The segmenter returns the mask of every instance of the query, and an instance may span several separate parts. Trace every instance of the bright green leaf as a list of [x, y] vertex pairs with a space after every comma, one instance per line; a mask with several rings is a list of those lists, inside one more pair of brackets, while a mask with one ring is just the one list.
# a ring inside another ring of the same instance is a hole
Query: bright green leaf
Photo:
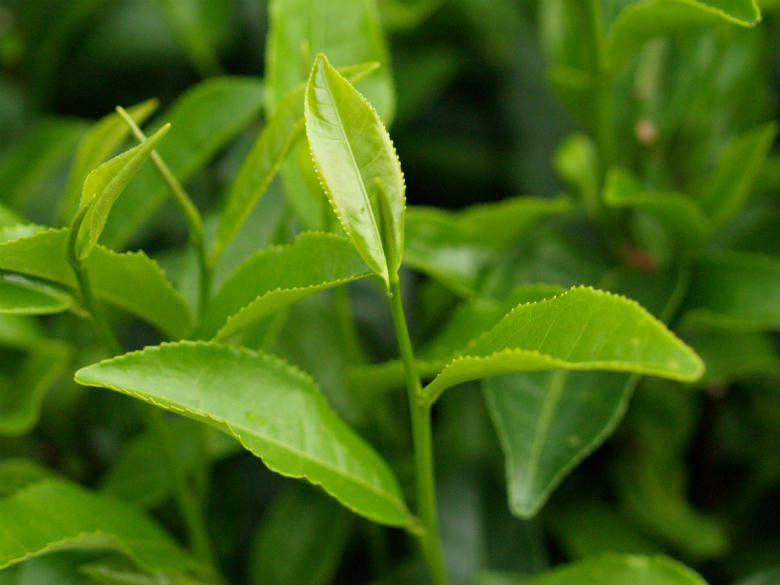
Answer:
[[324, 56], [318, 56], [306, 87], [305, 109], [306, 131], [314, 163], [329, 199], [342, 225], [359, 252], [371, 269], [387, 282], [396, 279], [403, 252], [405, 187], [400, 165], [388, 133], [374, 109], [354, 87], [329, 64]]
[[350, 509], [374, 521], [396, 526], [408, 525], [410, 518], [397, 482], [391, 470], [376, 452], [335, 415], [313, 381], [299, 370], [272, 356], [237, 347], [205, 343], [182, 342], [145, 349], [83, 368], [76, 373], [76, 381], [85, 385], [107, 387], [211, 425], [234, 436], [272, 470], [291, 477], [304, 477], [323, 488]]
[[683, 564], [662, 556], [647, 556], [607, 554], [563, 566], [533, 578], [493, 575], [485, 575], [476, 581], [478, 585], [626, 585], [630, 584], [655, 585], [707, 585], [703, 579]]
[[[108, 159], [119, 147], [129, 134], [129, 129], [122, 119], [115, 111], [102, 118], [93, 125], [79, 143], [71, 168], [63, 201], [61, 214], [68, 217], [74, 212], [81, 193], [84, 182], [90, 171]], [[127, 112], [137, 124], [142, 124], [154, 111], [159, 103], [153, 98], [131, 107], [127, 108]]]
[[73, 299], [68, 293], [49, 284], [12, 273], [0, 273], [0, 313], [27, 315], [60, 313], [69, 309], [73, 306]]
[[713, 25], [728, 22], [742, 26], [754, 26], [762, 17], [754, 0], [651, 0], [631, 3], [621, 11], [610, 26], [605, 42], [605, 52], [612, 67], [616, 68], [622, 64], [646, 42], [656, 37], [669, 35], [678, 31], [700, 26]]
[[382, 32], [378, 11], [374, 0], [329, 0], [326, 4], [319, 0], [271, 0], [269, 8], [270, 23], [266, 51], [266, 111], [269, 115], [275, 112], [285, 94], [307, 78], [315, 56], [322, 53], [328, 56], [335, 67], [342, 67], [357, 63], [378, 62], [382, 64], [381, 70], [365, 82], [364, 93], [388, 125], [392, 119], [395, 107], [393, 82], [390, 67], [391, 62]]
[[703, 208], [717, 227], [724, 224], [743, 207], [758, 176], [760, 170], [778, 131], [777, 123], [772, 122], [745, 133], [731, 142], [717, 163], [714, 171], [703, 186], [699, 195]]
[[[259, 80], [237, 77], [222, 77], [208, 80], [195, 85], [181, 96], [159, 119], [171, 124], [171, 130], [156, 150], [179, 180], [183, 182], [205, 166], [220, 150], [256, 117], [262, 105], [263, 87]], [[162, 204], [169, 192], [154, 168], [146, 164], [127, 188], [125, 195], [117, 201], [114, 210], [107, 222], [103, 239], [109, 247], [122, 248]], [[154, 126], [158, 128], [163, 124], [159, 123]]]
[[625, 298], [584, 287], [576, 287], [555, 298], [518, 306], [496, 325], [466, 347], [460, 355], [451, 361], [433, 381], [423, 389], [423, 400], [431, 405], [445, 389], [467, 381], [510, 373], [554, 369], [593, 370], [599, 369], [656, 375], [684, 381], [694, 381], [702, 375], [704, 367], [697, 355], [659, 322], [637, 304]]
[[54, 549], [113, 549], [128, 555], [140, 565], [148, 569], [173, 570], [193, 567], [193, 562], [182, 549], [147, 516], [135, 508], [117, 500], [92, 493], [64, 480], [44, 480], [33, 484], [0, 501], [0, 516], [3, 520], [3, 530], [0, 534], [0, 569]]
[[[84, 263], [95, 295], [152, 323], [171, 336], [179, 338], [188, 334], [191, 326], [191, 316], [185, 301], [172, 287], [159, 267], [142, 252], [118, 253], [106, 249], [98, 244]], [[69, 234], [67, 229], [51, 229], [0, 244], [0, 270], [7, 270], [52, 281], [76, 289], [77, 283], [72, 270], [65, 260]]]
[[[283, 491], [271, 505], [254, 539], [250, 554], [249, 568], [250, 582], [254, 585], [325, 585], [331, 582], [348, 539], [351, 519], [349, 513], [330, 499], [303, 486], [294, 485]], [[290, 526], [295, 526], [295, 535], [291, 534]], [[306, 514], [301, 514], [301, 510], [306, 510]]]
[[509, 505], [511, 512], [522, 519], [535, 516], [563, 478], [610, 435], [622, 418], [638, 377], [604, 372], [575, 372], [557, 370], [552, 372], [536, 372], [492, 378], [484, 381], [487, 404], [505, 455]]
[[52, 477], [53, 473], [49, 469], [30, 459], [16, 458], [7, 458], [0, 461], [0, 499], [3, 499], [28, 486], [39, 481]]
[[[252, 148], [244, 160], [232, 185], [225, 208], [220, 218], [213, 250], [211, 254], [212, 259], [218, 258], [224, 249], [233, 238], [257, 202], [264, 193], [293, 146], [297, 144], [304, 133], [304, 98], [305, 84], [301, 83], [285, 94], [275, 111], [266, 124]], [[376, 70], [378, 64], [370, 63], [343, 68], [339, 71], [353, 84]]]
[[84, 260], [95, 247], [105, 225], [110, 211], [119, 196], [170, 128], [170, 124], [166, 124], [153, 135], [134, 147], [102, 164], [90, 172], [84, 182], [79, 207], [89, 206], [80, 226], [76, 244], [76, 254], [79, 260]]
[[367, 267], [348, 240], [333, 234], [304, 232], [291, 245], [267, 248], [258, 252], [241, 265], [227, 280], [215, 297], [203, 321], [200, 331], [202, 337], [225, 338], [261, 318], [299, 299], [319, 291], [371, 275]]
[[701, 323], [747, 331], [760, 331], [780, 328], [780, 260], [771, 256], [723, 251], [705, 253], [695, 261], [690, 288], [685, 307], [688, 311], [684, 318], [686, 324]]

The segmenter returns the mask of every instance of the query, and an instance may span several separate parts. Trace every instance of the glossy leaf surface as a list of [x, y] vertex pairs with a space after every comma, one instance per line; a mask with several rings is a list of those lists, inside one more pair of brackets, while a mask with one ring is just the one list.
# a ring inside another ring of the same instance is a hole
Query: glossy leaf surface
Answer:
[[600, 445], [612, 432], [624, 414], [638, 378], [622, 374], [601, 372], [573, 372], [558, 370], [553, 372], [537, 372], [492, 378], [484, 381], [485, 393], [489, 411], [505, 454], [509, 505], [511, 512], [521, 518], [530, 518], [538, 512], [560, 481], [583, 459]]
[[277, 246], [261, 250], [245, 262], [229, 277], [212, 302], [201, 327], [201, 336], [225, 338], [261, 318], [305, 296], [370, 275], [368, 268], [349, 241], [333, 234], [307, 232], [302, 234], [290, 246]]
[[479, 585], [625, 585], [629, 583], [647, 585], [706, 585], [705, 581], [685, 565], [663, 556], [614, 555], [603, 555], [563, 566], [536, 577], [486, 576], [478, 580]]
[[91, 172], [84, 181], [80, 203], [81, 207], [90, 205], [80, 226], [76, 244], [76, 254], [79, 260], [84, 260], [94, 248], [103, 230], [112, 207], [124, 189], [170, 128], [170, 125], [165, 125], [153, 135], [134, 147], [102, 164]]
[[306, 131], [315, 167], [334, 210], [346, 232], [370, 268], [387, 282], [395, 278], [403, 256], [405, 187], [401, 167], [388, 133], [375, 110], [357, 90], [329, 64], [325, 57], [318, 56], [306, 87], [305, 110]]
[[490, 330], [475, 340], [447, 365], [437, 377], [423, 389], [423, 399], [431, 405], [446, 388], [471, 380], [509, 373], [553, 369], [594, 370], [598, 369], [658, 375], [684, 381], [694, 381], [702, 375], [704, 366], [696, 354], [636, 303], [625, 298], [584, 287], [576, 287], [555, 298], [518, 306]]
[[183, 569], [194, 565], [182, 549], [147, 516], [133, 507], [114, 499], [92, 493], [63, 480], [44, 480], [33, 484], [0, 501], [0, 515], [3, 519], [3, 530], [0, 534], [0, 569], [54, 549], [113, 549], [126, 554], [143, 567], [151, 569]]
[[[206, 80], [194, 86], [186, 92], [167, 110], [159, 118], [162, 122], [171, 123], [171, 130], [156, 150], [176, 176], [182, 183], [205, 166], [219, 151], [257, 116], [262, 105], [263, 85], [255, 79], [236, 77], [223, 77]], [[116, 205], [106, 224], [104, 242], [111, 247], [123, 247], [158, 209], [169, 193], [152, 165], [147, 165], [140, 171]]]
[[[129, 135], [129, 129], [118, 113], [112, 112], [102, 118], [93, 125], [79, 143], [70, 171], [63, 205], [62, 214], [69, 217], [74, 211], [81, 194], [84, 181], [89, 173], [112, 155]], [[158, 104], [157, 100], [151, 99], [127, 108], [127, 112], [136, 123], [140, 125], [154, 112]]]
[[[225, 208], [219, 220], [212, 258], [218, 257], [235, 235], [257, 202], [266, 190], [292, 148], [299, 142], [304, 133], [304, 98], [305, 84], [301, 83], [285, 94], [273, 114], [267, 122], [251, 150], [245, 158], [231, 187]], [[341, 72], [351, 83], [355, 83], [376, 69], [377, 63], [341, 68]]]
[[[191, 317], [185, 301], [172, 287], [159, 267], [142, 252], [116, 253], [97, 245], [84, 264], [89, 275], [95, 295], [148, 321], [173, 337], [182, 337], [188, 334], [191, 324]], [[0, 244], [0, 269], [45, 279], [72, 288], [76, 287], [76, 279], [70, 267], [65, 260], [69, 234], [69, 229], [49, 229], [31, 235]]]
[[83, 368], [76, 373], [76, 381], [82, 384], [110, 388], [211, 425], [234, 436], [272, 470], [291, 477], [303, 477], [319, 485], [353, 511], [381, 523], [398, 526], [407, 525], [410, 519], [397, 482], [391, 470], [375, 451], [336, 416], [313, 381], [306, 374], [275, 357], [241, 348], [207, 343], [180, 342], [148, 348]]

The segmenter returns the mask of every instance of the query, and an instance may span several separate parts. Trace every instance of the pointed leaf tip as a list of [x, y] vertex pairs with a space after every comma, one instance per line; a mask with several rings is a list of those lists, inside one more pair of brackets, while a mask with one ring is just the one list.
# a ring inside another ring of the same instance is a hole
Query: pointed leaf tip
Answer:
[[405, 186], [400, 164], [388, 132], [371, 104], [320, 54], [316, 59], [307, 84], [305, 99], [305, 124], [313, 162], [329, 200], [346, 233], [371, 269], [388, 283], [399, 268], [403, 249], [403, 222], [405, 198]]

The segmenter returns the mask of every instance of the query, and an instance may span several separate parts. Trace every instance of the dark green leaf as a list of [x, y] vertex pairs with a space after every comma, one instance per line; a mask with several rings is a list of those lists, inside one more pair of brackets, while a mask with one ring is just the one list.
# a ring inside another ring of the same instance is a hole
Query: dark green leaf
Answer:
[[259, 585], [325, 585], [331, 582], [347, 542], [351, 519], [349, 514], [332, 500], [302, 486], [291, 486], [272, 503], [254, 540], [249, 563], [250, 584]]
[[[42, 399], [45, 393], [66, 369], [71, 357], [71, 347], [65, 343], [54, 339], [47, 339], [34, 321], [30, 318], [12, 315], [0, 315], [0, 345], [4, 351], [10, 351], [14, 365], [11, 372], [0, 372], [0, 435], [19, 435], [28, 431], [37, 423]], [[23, 357], [19, 358], [18, 351], [23, 352]]]
[[697, 322], [741, 330], [756, 331], [775, 329], [780, 326], [780, 260], [774, 257], [754, 254], [720, 251], [706, 253], [696, 260], [691, 279], [691, 288], [685, 306], [688, 311], [684, 318], [688, 324]]
[[352, 510], [375, 521], [396, 526], [408, 525], [410, 517], [396, 480], [391, 470], [376, 452], [335, 415], [312, 380], [300, 371], [275, 357], [241, 348], [207, 343], [180, 342], [148, 348], [83, 368], [76, 373], [76, 381], [85, 385], [107, 387], [206, 423], [232, 435], [274, 471], [292, 477], [304, 477], [323, 488]]
[[710, 217], [714, 225], [719, 226], [725, 223], [743, 207], [758, 176], [760, 170], [778, 131], [777, 123], [772, 122], [750, 131], [732, 141], [719, 160], [714, 171], [702, 188], [699, 195], [702, 207]]
[[612, 433], [625, 412], [638, 378], [614, 373], [596, 372], [573, 372], [559, 370], [552, 372], [538, 372], [493, 378], [484, 381], [487, 404], [505, 454], [509, 502], [510, 511], [522, 518], [530, 518], [536, 514], [563, 478]]

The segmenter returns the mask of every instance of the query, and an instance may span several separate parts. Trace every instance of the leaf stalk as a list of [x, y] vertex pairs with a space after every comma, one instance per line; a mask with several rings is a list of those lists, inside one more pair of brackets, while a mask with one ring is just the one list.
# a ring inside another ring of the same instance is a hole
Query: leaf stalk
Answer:
[[404, 365], [411, 418], [415, 466], [418, 515], [424, 530], [417, 534], [434, 583], [438, 585], [448, 585], [449, 582], [444, 565], [437, 517], [434, 467], [431, 424], [431, 407], [421, 402], [422, 387], [408, 330], [397, 273], [391, 273], [390, 285], [388, 297], [402, 361]]

